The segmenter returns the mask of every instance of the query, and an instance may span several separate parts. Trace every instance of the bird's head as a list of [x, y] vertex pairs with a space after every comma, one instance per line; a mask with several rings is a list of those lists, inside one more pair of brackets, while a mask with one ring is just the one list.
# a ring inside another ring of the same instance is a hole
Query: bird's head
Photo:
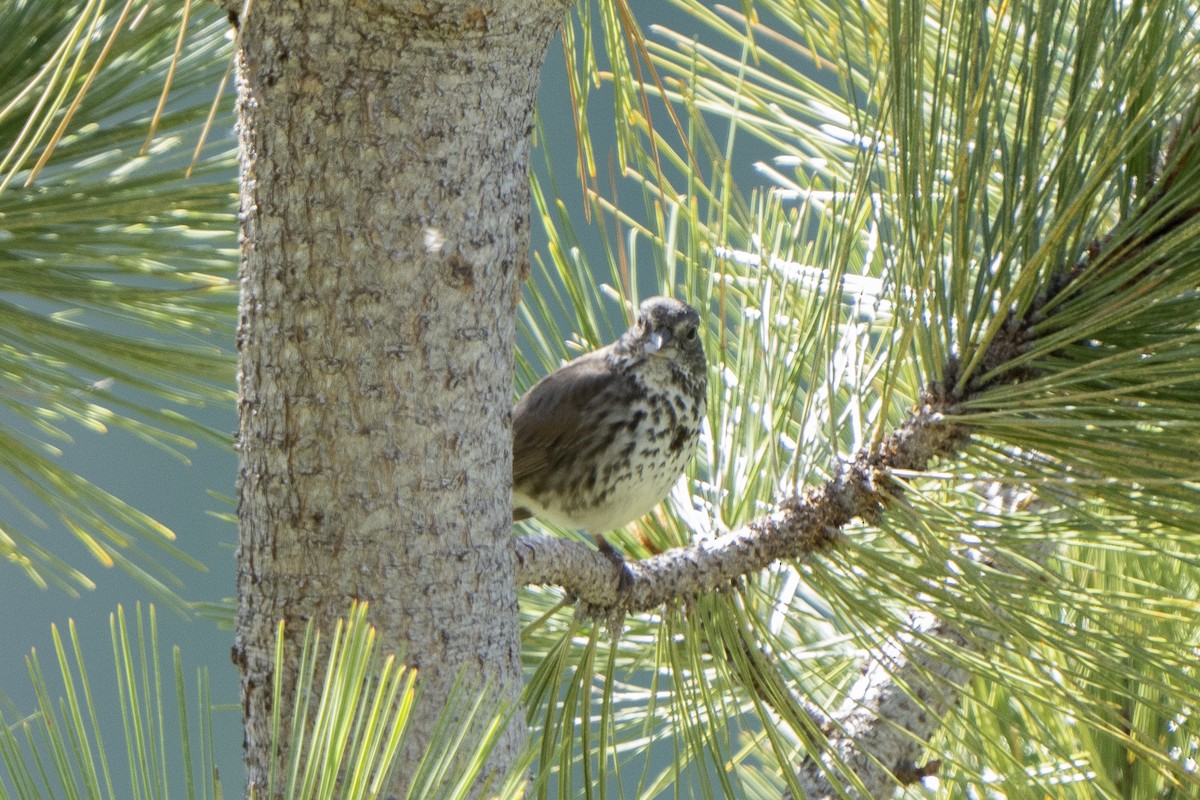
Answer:
[[640, 305], [637, 318], [634, 323], [622, 338], [622, 343], [630, 354], [648, 358], [662, 358], [678, 363], [690, 372], [703, 373], [705, 366], [703, 348], [699, 331], [699, 313], [688, 304], [673, 298], [659, 296], [647, 299]]

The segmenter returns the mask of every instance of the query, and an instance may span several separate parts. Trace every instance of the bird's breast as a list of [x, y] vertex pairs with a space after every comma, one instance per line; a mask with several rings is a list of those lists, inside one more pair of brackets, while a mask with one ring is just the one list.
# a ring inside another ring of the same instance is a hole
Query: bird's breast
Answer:
[[649, 512], [666, 496], [694, 455], [705, 407], [703, 382], [689, 381], [666, 360], [649, 359], [628, 370], [614, 370], [614, 377], [580, 409], [580, 424], [572, 428], [571, 436], [561, 438], [547, 455], [545, 468], [514, 485], [514, 506], [528, 509], [532, 514], [564, 526], [583, 529], [596, 534], [619, 528]]

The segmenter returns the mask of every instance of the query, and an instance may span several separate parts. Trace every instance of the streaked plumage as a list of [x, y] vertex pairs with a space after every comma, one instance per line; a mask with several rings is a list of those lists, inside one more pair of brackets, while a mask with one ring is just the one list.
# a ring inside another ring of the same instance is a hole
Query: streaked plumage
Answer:
[[518, 402], [513, 415], [513, 491], [514, 521], [535, 515], [564, 526], [587, 530], [599, 538], [601, 534], [643, 516], [665, 497], [694, 454], [705, 409], [707, 373], [696, 310], [673, 298], [655, 297], [642, 302], [636, 322], [615, 343], [575, 359], [539, 381]]

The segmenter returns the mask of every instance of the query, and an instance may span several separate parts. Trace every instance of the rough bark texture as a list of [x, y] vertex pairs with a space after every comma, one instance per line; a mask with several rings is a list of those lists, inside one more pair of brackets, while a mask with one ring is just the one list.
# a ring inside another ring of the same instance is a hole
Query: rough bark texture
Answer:
[[[328, 631], [353, 598], [367, 601], [384, 645], [422, 670], [424, 712], [410, 736], [410, 758], [427, 738], [440, 702], [461, 667], [502, 700], [516, 700], [520, 687], [516, 586], [510, 517], [510, 429], [515, 305], [529, 250], [527, 162], [535, 94], [544, 51], [565, 7], [560, 2], [374, 3], [255, 0], [240, 24], [238, 108], [242, 167], [242, 296], [240, 312], [239, 618], [235, 656], [242, 674], [248, 780], [262, 786], [268, 757], [273, 644], [276, 622], [285, 619], [294, 638], [312, 618]], [[522, 728], [514, 724], [493, 763], [502, 768], [523, 739]], [[285, 669], [295, 670], [295, 649]]]

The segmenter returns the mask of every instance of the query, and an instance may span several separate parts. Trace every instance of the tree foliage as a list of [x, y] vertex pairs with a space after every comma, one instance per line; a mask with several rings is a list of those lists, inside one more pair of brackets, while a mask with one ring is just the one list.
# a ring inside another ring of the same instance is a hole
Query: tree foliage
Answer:
[[226, 63], [225, 23], [211, 12], [192, 18], [181, 41], [181, 11], [162, 4], [46, 3], [24, 1], [0, 5], [0, 26], [12, 33], [0, 59], [0, 311], [0, 367], [10, 378], [12, 390], [4, 393], [5, 419], [0, 429], [0, 464], [9, 477], [0, 499], [0, 555], [39, 586], [53, 584], [69, 592], [95, 587], [93, 566], [73, 562], [35, 533], [55, 520], [76, 538], [101, 567], [118, 566], [180, 611], [182, 582], [173, 573], [180, 562], [204, 568], [173, 545], [172, 530], [56, 462], [76, 426], [99, 432], [116, 427], [185, 461], [197, 437], [226, 439], [189, 420], [189, 411], [206, 403], [230, 403], [231, 342], [236, 235], [233, 201], [234, 160], [229, 137], [213, 136], [188, 179], [186, 173]]
[[[748, 576], [726, 591], [629, 618], [618, 642], [573, 623], [553, 591], [530, 590], [531, 634], [554, 654], [529, 690], [546, 740], [543, 761], [652, 794], [670, 785], [692, 796], [775, 796], [831, 783], [854, 795], [934, 776], [945, 796], [1154, 797], [1195, 793], [1197, 655], [1195, 539], [1199, 248], [1195, 10], [1182, 3], [945, 4], [747, 3], [740, 12], [682, 0], [675, 4], [704, 25], [699, 35], [655, 25], [640, 38], [621, 3], [581, 6], [565, 37], [581, 136], [579, 169], [597, 219], [620, 244], [601, 265], [582, 258], [555, 188], [537, 192], [551, 243], [527, 323], [544, 371], [565, 355], [544, 324], [557, 305], [575, 320], [585, 348], [605, 340], [616, 297], [675, 292], [708, 312], [707, 350], [714, 358], [709, 424], [693, 474], [666, 514], [630, 529], [622, 544], [641, 558], [707, 538], [798, 508], [856, 475], [883, 476], [882, 502], [829, 533], [830, 546]], [[598, 179], [593, 140], [600, 115], [616, 120], [618, 160]], [[946, 437], [916, 460], [894, 458], [898, 440], [936, 426]], [[890, 726], [890, 738], [926, 740], [916, 761], [881, 763]], [[594, 86], [612, 87], [614, 110], [597, 111]], [[767, 151], [749, 179], [741, 153]]]

